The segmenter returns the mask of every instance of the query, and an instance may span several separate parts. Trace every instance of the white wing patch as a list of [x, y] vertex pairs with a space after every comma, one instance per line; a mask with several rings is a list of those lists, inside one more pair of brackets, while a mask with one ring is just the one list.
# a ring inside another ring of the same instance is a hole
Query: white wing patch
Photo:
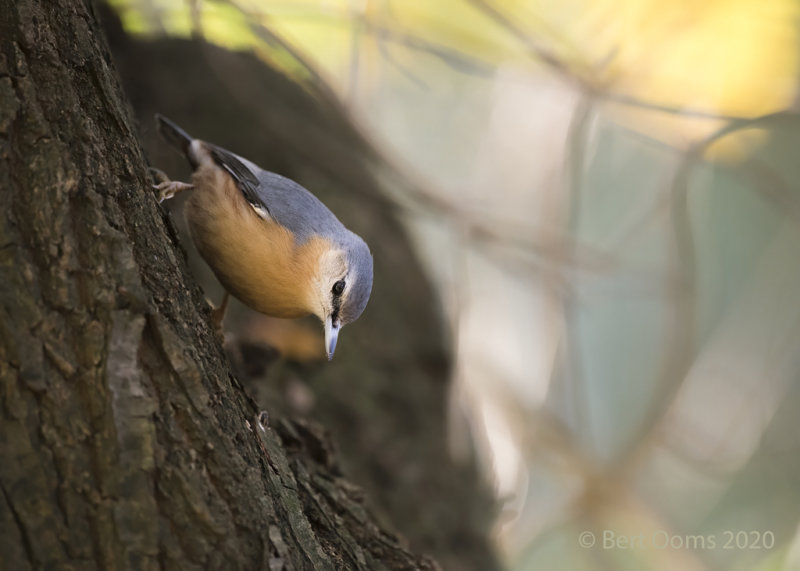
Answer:
[[264, 208], [260, 206], [249, 203], [257, 215], [261, 218], [266, 221], [272, 221], [273, 219], [268, 211]]

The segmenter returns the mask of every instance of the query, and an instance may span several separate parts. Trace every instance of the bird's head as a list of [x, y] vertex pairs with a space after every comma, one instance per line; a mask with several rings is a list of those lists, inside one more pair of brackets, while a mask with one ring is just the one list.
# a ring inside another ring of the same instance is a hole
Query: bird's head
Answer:
[[313, 313], [318, 316], [324, 325], [325, 335], [325, 348], [328, 359], [332, 359], [340, 330], [343, 326], [356, 320], [364, 311], [371, 293], [373, 277], [373, 260], [369, 249], [362, 239], [355, 234], [349, 233], [345, 243], [328, 249], [319, 257], [317, 270], [312, 289], [312, 299]]

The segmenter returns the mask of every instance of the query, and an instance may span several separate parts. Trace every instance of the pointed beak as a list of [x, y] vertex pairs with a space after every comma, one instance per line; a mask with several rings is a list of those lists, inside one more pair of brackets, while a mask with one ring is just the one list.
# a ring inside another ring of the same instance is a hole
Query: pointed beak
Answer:
[[324, 322], [325, 340], [325, 344], [326, 354], [329, 362], [332, 358], [336, 347], [339, 331], [341, 327], [341, 323], [337, 320], [335, 324], [329, 315]]

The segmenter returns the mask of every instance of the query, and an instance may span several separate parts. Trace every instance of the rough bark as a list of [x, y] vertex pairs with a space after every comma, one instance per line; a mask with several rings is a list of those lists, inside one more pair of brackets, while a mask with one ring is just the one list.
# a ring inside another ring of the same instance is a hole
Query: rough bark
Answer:
[[204, 297], [191, 278], [176, 242], [176, 230], [148, 192], [147, 170], [91, 4], [72, 0], [0, 0], [0, 335], [0, 565], [6, 569], [218, 569], [432, 568], [433, 562], [405, 551], [396, 537], [381, 530], [363, 506], [360, 491], [339, 477], [325, 435], [315, 424], [283, 420], [263, 429], [258, 409], [239, 385], [210, 326]]

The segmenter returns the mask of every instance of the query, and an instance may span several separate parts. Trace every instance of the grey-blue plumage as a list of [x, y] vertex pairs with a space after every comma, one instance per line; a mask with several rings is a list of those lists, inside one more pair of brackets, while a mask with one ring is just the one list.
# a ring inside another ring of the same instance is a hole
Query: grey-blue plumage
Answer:
[[341, 316], [344, 322], [351, 322], [358, 318], [364, 310], [371, 294], [373, 270], [373, 260], [369, 248], [359, 236], [346, 228], [326, 205], [300, 184], [279, 174], [265, 170], [248, 160], [224, 149], [209, 144], [213, 149], [212, 156], [237, 182], [241, 188], [246, 188], [245, 196], [253, 206], [264, 210], [281, 225], [292, 233], [298, 247], [313, 236], [324, 236], [339, 246], [347, 254], [352, 275], [367, 279], [355, 279], [345, 301], [340, 308]]

